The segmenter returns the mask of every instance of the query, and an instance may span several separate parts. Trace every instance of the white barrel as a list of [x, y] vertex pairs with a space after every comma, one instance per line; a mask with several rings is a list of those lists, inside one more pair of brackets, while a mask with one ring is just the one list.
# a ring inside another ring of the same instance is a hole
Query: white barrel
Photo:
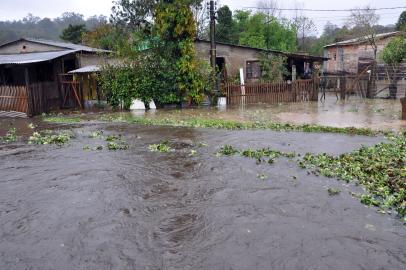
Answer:
[[227, 103], [226, 97], [219, 97], [218, 100], [218, 107], [224, 107], [228, 104]]

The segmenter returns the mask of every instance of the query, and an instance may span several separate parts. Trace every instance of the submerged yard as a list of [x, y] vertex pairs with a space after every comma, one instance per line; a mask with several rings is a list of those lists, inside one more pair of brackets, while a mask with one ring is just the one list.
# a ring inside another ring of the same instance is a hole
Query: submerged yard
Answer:
[[[315, 119], [309, 122], [298, 119], [287, 125], [280, 120], [286, 116], [283, 106], [277, 106], [220, 111], [213, 109], [200, 109], [184, 111], [159, 111], [136, 115], [128, 113], [103, 114], [99, 113], [41, 117], [34, 119], [0, 119], [0, 205], [0, 269], [288, 269], [403, 269], [406, 265], [405, 186], [406, 166], [404, 123], [396, 119], [397, 108], [384, 100], [372, 113], [368, 108], [368, 103], [357, 105], [357, 112], [352, 103], [331, 107], [327, 105], [297, 104], [296, 114]], [[368, 116], [369, 123], [350, 128], [344, 124], [348, 115], [358, 121]], [[327, 119], [337, 114], [342, 121], [333, 127]]]

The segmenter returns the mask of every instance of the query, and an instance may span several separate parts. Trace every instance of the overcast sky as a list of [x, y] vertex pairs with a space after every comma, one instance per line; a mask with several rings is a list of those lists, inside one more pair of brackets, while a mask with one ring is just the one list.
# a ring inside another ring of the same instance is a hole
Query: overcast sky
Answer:
[[[30, 13], [36, 16], [54, 18], [66, 11], [72, 11], [83, 14], [87, 17], [89, 16], [102, 14], [108, 16], [111, 10], [112, 0], [0, 0], [0, 20], [11, 20], [20, 19]], [[369, 4], [373, 7], [380, 8], [402, 6], [406, 6], [406, 0], [340, 0], [336, 1], [324, 0], [279, 0], [279, 4], [281, 8], [294, 8], [296, 2], [301, 4], [304, 8], [311, 9], [345, 9], [364, 6]], [[328, 21], [341, 26], [348, 16], [350, 12], [307, 12], [306, 15], [314, 19], [319, 29], [322, 30], [323, 25]], [[224, 5], [228, 5], [233, 9], [243, 9], [247, 7], [255, 7], [259, 0], [219, 0], [220, 4]], [[402, 10], [384, 10], [377, 13], [381, 15], [381, 24], [395, 24]], [[286, 12], [283, 15], [288, 17], [292, 15]]]

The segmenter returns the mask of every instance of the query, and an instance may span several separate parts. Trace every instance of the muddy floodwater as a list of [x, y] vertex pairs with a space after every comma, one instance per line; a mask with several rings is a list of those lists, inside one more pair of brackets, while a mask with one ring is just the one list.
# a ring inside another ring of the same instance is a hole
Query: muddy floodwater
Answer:
[[[363, 206], [350, 192], [360, 192], [361, 188], [326, 178], [314, 176], [299, 168], [295, 159], [280, 158], [273, 164], [256, 164], [255, 160], [238, 157], [219, 157], [214, 154], [225, 144], [242, 148], [269, 148], [302, 154], [308, 152], [338, 154], [351, 151], [363, 145], [374, 145], [384, 138], [328, 134], [261, 131], [233, 131], [164, 127], [149, 127], [119, 123], [104, 123], [92, 121], [85, 124], [63, 125], [38, 123], [40, 128], [70, 130], [77, 136], [64, 146], [34, 146], [24, 143], [0, 144], [0, 269], [143, 269], [147, 270], [170, 269], [244, 270], [249, 269], [406, 269], [406, 226], [393, 215], [379, 214], [376, 209]], [[121, 134], [130, 147], [127, 151], [83, 150], [84, 146], [94, 147], [107, 144], [102, 138], [88, 138], [93, 131], [103, 131], [104, 135]], [[13, 120], [1, 119], [1, 136], [11, 126], [18, 126], [24, 141], [32, 132], [26, 125], [32, 120]], [[170, 140], [176, 151], [167, 153], [154, 153], [149, 150], [149, 145], [159, 143], [163, 140]], [[327, 188], [337, 188], [343, 191], [337, 196], [329, 196]], [[266, 175], [266, 180], [259, 179], [257, 174]]]
[[221, 109], [213, 108], [205, 108], [182, 110], [162, 110], [145, 112], [141, 111], [131, 113], [135, 116], [142, 116], [150, 118], [164, 118], [168, 117], [181, 119], [188, 118], [202, 118], [219, 119], [243, 121], [268, 121], [299, 124], [314, 124], [338, 127], [365, 127], [377, 130], [389, 129], [394, 130], [399, 130], [406, 129], [406, 121], [401, 120], [401, 105], [399, 100], [388, 100], [382, 99], [368, 100], [351, 97], [347, 100], [343, 101], [338, 100], [334, 94], [328, 94], [325, 102], [309, 102], [297, 103], [263, 104], [234, 106]]

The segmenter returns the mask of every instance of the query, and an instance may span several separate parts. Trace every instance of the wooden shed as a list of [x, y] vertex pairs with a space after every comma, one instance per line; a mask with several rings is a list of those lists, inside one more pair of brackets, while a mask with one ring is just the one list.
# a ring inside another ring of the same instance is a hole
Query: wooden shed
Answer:
[[65, 76], [70, 71], [88, 66], [104, 64], [110, 60], [110, 51], [69, 43], [54, 41], [24, 38], [6, 44], [0, 45], [0, 111], [19, 111], [31, 116], [43, 113], [53, 109], [72, 107], [83, 107], [83, 93], [81, 93], [81, 89], [73, 84], [66, 85]]

